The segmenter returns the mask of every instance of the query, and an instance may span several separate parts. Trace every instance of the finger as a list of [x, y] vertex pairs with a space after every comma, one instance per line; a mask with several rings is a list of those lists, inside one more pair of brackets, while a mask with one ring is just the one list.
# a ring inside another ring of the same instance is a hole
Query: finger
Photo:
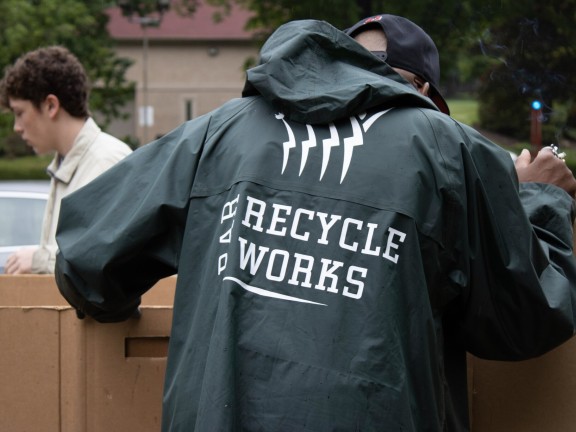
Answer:
[[531, 160], [531, 156], [530, 152], [526, 149], [523, 149], [519, 156], [517, 158], [515, 162], [515, 166], [518, 168], [522, 168], [526, 167], [530, 164]]
[[15, 274], [15, 273], [17, 269], [17, 264], [14, 262], [7, 263], [9, 262], [7, 262], [4, 270], [6, 274]]
[[548, 146], [541, 148], [536, 157], [537, 158], [541, 159], [539, 158], [548, 159], [553, 158], [557, 159], [557, 158], [553, 150]]

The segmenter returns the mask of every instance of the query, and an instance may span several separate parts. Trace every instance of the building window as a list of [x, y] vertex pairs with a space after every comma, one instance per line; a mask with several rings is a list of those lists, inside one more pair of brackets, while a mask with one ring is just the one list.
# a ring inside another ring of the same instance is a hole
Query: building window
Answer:
[[192, 119], [193, 117], [193, 100], [188, 99], [188, 100], [185, 101], [185, 120], [187, 121]]

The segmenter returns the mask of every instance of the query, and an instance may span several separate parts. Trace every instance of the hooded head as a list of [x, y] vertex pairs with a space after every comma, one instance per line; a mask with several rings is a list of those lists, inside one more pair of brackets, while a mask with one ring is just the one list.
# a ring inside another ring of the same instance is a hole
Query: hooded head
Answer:
[[345, 31], [349, 36], [353, 37], [369, 29], [377, 28], [382, 30], [387, 37], [386, 61], [391, 67], [405, 70], [415, 74], [430, 84], [429, 97], [442, 112], [450, 114], [448, 106], [439, 89], [440, 71], [438, 50], [430, 36], [421, 28], [409, 20], [403, 17], [385, 14], [381, 14], [364, 19]]
[[406, 86], [403, 78], [390, 66], [343, 32], [326, 22], [314, 20], [300, 20], [286, 23], [278, 28], [262, 47], [259, 64], [247, 71], [247, 78], [243, 93], [245, 97], [260, 95], [291, 120], [309, 124], [324, 124], [354, 115], [359, 115], [369, 110], [377, 108], [381, 110], [396, 107], [409, 107], [436, 108], [433, 101], [416, 90]]

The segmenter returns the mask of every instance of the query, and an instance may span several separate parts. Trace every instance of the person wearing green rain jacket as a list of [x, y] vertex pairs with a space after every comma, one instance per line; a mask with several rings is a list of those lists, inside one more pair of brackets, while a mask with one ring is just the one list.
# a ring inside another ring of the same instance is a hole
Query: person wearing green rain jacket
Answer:
[[[63, 200], [59, 226], [56, 277], [60, 291], [82, 316], [88, 315], [104, 323], [136, 317], [141, 296], [159, 279], [178, 274], [163, 401], [162, 431], [467, 431], [466, 352], [488, 359], [521, 360], [541, 355], [572, 337], [575, 326], [576, 265], [572, 252], [572, 208], [576, 182], [562, 160], [543, 149], [534, 160], [521, 153], [516, 169], [509, 153], [451, 117], [438, 89], [438, 51], [424, 31], [406, 19], [384, 15], [376, 18], [388, 38], [388, 46], [377, 51], [323, 21], [294, 21], [281, 26], [263, 46], [259, 65], [248, 71], [243, 96], [182, 125], [156, 141], [141, 148], [92, 183]], [[402, 44], [422, 45], [420, 71], [397, 65]], [[394, 39], [396, 29], [418, 34], [415, 38]]]

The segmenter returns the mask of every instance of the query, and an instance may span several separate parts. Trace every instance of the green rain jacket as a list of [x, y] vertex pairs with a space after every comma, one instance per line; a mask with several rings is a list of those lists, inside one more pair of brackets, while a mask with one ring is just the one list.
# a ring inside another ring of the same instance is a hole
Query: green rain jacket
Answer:
[[429, 99], [421, 96], [387, 65], [342, 32], [322, 21], [295, 21], [280, 27], [263, 46], [260, 65], [248, 71], [243, 97], [184, 124], [162, 138], [139, 149], [95, 181], [63, 200], [57, 239], [60, 247], [56, 275], [61, 292], [76, 309], [106, 323], [130, 318], [139, 305], [140, 296], [161, 278], [178, 273], [164, 394], [163, 431], [467, 431], [466, 351], [482, 358], [516, 360], [539, 356], [574, 335], [576, 266], [572, 253], [571, 196], [553, 185], [519, 184], [509, 154], [466, 126], [439, 112]]

